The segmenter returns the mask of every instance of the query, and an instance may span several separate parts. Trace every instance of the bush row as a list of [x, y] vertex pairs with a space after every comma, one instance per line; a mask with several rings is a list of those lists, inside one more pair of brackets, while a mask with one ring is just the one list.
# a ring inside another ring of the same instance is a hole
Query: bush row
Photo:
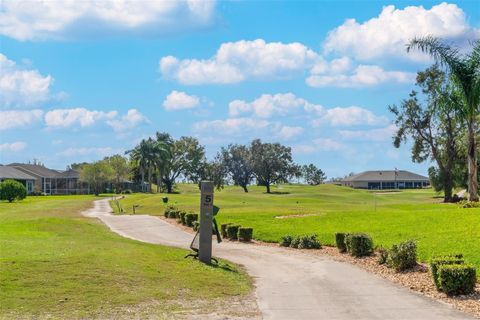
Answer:
[[181, 210], [174, 206], [167, 206], [164, 211], [164, 216], [167, 218], [173, 219], [177, 219], [178, 222], [189, 227], [194, 227], [194, 222], [198, 222], [198, 214], [196, 213], [188, 213], [185, 211]]
[[249, 242], [252, 240], [253, 236], [253, 228], [245, 227], [244, 227], [230, 223], [224, 223], [226, 224], [221, 224], [221, 234], [223, 238], [233, 240], [238, 240], [244, 242]]
[[393, 244], [390, 250], [381, 247], [378, 251], [379, 254], [378, 261], [379, 264], [385, 264], [389, 267], [395, 269], [395, 271], [399, 272], [414, 268], [417, 264], [417, 246], [415, 242], [411, 240], [406, 241], [399, 244]]
[[432, 258], [430, 262], [430, 266], [434, 283], [439, 291], [442, 291], [449, 295], [469, 294], [474, 292], [477, 279], [476, 273], [476, 269], [473, 265], [465, 264], [462, 254], [453, 254], [451, 255], [441, 256]]
[[353, 257], [361, 257], [370, 255], [373, 251], [373, 242], [371, 238], [368, 234], [360, 233], [355, 233], [351, 234], [347, 233], [336, 233], [335, 235], [336, 245], [340, 252], [346, 252], [350, 253]]
[[307, 235], [295, 237], [288, 235], [281, 238], [280, 243], [281, 246], [302, 249], [319, 249], [321, 248], [321, 244], [317, 238], [317, 235], [313, 234], [314, 235]]

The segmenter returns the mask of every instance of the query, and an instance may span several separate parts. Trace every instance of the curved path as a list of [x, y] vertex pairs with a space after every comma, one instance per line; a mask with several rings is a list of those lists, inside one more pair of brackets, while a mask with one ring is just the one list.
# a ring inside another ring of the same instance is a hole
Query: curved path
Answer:
[[[473, 319], [447, 305], [412, 292], [350, 264], [334, 261], [326, 257], [315, 256], [276, 247], [259, 246], [239, 243], [224, 242], [214, 246], [214, 255], [245, 266], [249, 274], [255, 278], [258, 303], [264, 319], [287, 320], [318, 319], [357, 319], [416, 319], [420, 320]], [[113, 231], [125, 237], [149, 243], [188, 248], [192, 239], [192, 235], [156, 217], [145, 215], [113, 215], [107, 199], [95, 201], [94, 208], [84, 212], [86, 216], [99, 218]]]

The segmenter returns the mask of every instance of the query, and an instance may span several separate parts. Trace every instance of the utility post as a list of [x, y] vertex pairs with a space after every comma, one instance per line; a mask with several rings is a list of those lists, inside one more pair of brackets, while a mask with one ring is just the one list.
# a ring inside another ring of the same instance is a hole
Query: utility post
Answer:
[[209, 264], [211, 263], [212, 253], [212, 230], [213, 208], [213, 193], [214, 189], [213, 182], [209, 181], [202, 181], [201, 184], [200, 216], [199, 239], [199, 260], [204, 263]]

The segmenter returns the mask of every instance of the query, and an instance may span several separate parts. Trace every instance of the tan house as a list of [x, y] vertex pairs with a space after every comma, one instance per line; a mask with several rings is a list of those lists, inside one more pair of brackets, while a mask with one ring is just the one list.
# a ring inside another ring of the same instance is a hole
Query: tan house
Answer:
[[8, 166], [0, 165], [0, 182], [11, 179], [14, 180], [18, 181], [24, 185], [27, 191], [27, 194], [31, 194], [34, 190], [34, 186], [36, 182], [37, 178], [31, 175], [25, 173], [13, 167]]
[[377, 171], [367, 171], [345, 178], [341, 183], [341, 185], [361, 189], [403, 189], [422, 188], [430, 186], [429, 178], [418, 174], [403, 170], [381, 170]]
[[61, 171], [59, 170], [50, 169], [42, 165], [36, 164], [32, 164], [12, 163], [7, 166], [15, 169], [35, 178], [34, 189], [33, 191], [47, 195], [57, 195], [80, 194], [88, 194], [89, 192], [88, 184], [81, 182], [79, 178], [79, 172], [74, 170]]

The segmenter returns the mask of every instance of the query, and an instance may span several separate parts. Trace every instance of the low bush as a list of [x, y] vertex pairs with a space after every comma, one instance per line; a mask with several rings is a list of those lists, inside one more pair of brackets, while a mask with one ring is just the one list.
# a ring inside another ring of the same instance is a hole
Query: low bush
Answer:
[[366, 234], [348, 234], [346, 237], [346, 243], [347, 251], [351, 253], [352, 256], [357, 257], [361, 257], [369, 255], [373, 252], [373, 242], [370, 236]]
[[446, 265], [462, 265], [464, 264], [463, 255], [459, 258], [457, 256], [447, 255], [448, 256], [435, 257], [431, 259], [430, 263], [430, 267], [434, 283], [439, 291], [440, 289], [441, 291], [441, 287], [439, 279], [439, 272], [438, 272], [440, 267]]
[[221, 224], [221, 232], [222, 238], [228, 238], [227, 231], [227, 227], [232, 224], [230, 223], [223, 223], [225, 224]]
[[388, 259], [388, 250], [382, 247], [381, 246], [378, 250], [378, 258], [377, 260], [378, 264], [382, 265], [387, 263]]
[[226, 230], [228, 238], [231, 240], [237, 240], [238, 238], [238, 231], [240, 227], [239, 225], [235, 225], [231, 224], [229, 225], [228, 225]]
[[198, 221], [198, 214], [194, 213], [187, 213], [185, 216], [185, 222], [186, 226], [191, 227], [193, 227], [193, 223], [194, 221]]
[[300, 238], [298, 237], [294, 237], [296, 238], [293, 238], [290, 244], [291, 249], [292, 248], [297, 248], [298, 250], [300, 243]]
[[253, 234], [253, 228], [249, 228], [241, 227], [238, 230], [238, 234], [237, 234], [239, 241], [248, 242], [249, 242], [252, 240]]
[[186, 222], [185, 217], [187, 213], [188, 212], [182, 211], [180, 211], [180, 217], [179, 221], [182, 225], [186, 225]]
[[290, 247], [291, 243], [293, 239], [293, 237], [289, 235], [288, 235], [281, 237], [280, 243], [279, 241], [280, 246], [286, 247]]
[[347, 247], [345, 241], [346, 233], [336, 233], [335, 235], [336, 245], [339, 251], [339, 252], [343, 253], [347, 251]]
[[27, 191], [24, 185], [16, 180], [8, 179], [0, 183], [0, 200], [6, 200], [11, 203], [15, 200], [21, 200], [25, 199], [27, 195]]
[[465, 264], [447, 264], [445, 265], [441, 265], [438, 270], [439, 280], [439, 284], [442, 291], [449, 295], [469, 294], [474, 292], [476, 283], [476, 270], [474, 266]]
[[320, 249], [321, 247], [321, 243], [318, 241], [317, 236], [318, 235], [313, 234], [315, 235], [308, 235], [300, 237], [299, 240], [298, 248], [301, 249]]
[[417, 247], [415, 241], [409, 240], [396, 245], [395, 243], [391, 248], [388, 253], [388, 266], [395, 269], [397, 272], [406, 270], [415, 267], [417, 263]]
[[178, 209], [174, 206], [166, 206], [164, 210], [164, 214], [165, 218], [169, 218], [172, 214], [173, 215], [175, 214], [171, 212], [176, 212]]
[[177, 209], [178, 210], [173, 210], [169, 212], [168, 217], [168, 218], [175, 219], [177, 218], [180, 211]]
[[193, 224], [192, 229], [193, 227], [193, 231], [198, 231], [200, 225], [199, 221], [194, 221]]

